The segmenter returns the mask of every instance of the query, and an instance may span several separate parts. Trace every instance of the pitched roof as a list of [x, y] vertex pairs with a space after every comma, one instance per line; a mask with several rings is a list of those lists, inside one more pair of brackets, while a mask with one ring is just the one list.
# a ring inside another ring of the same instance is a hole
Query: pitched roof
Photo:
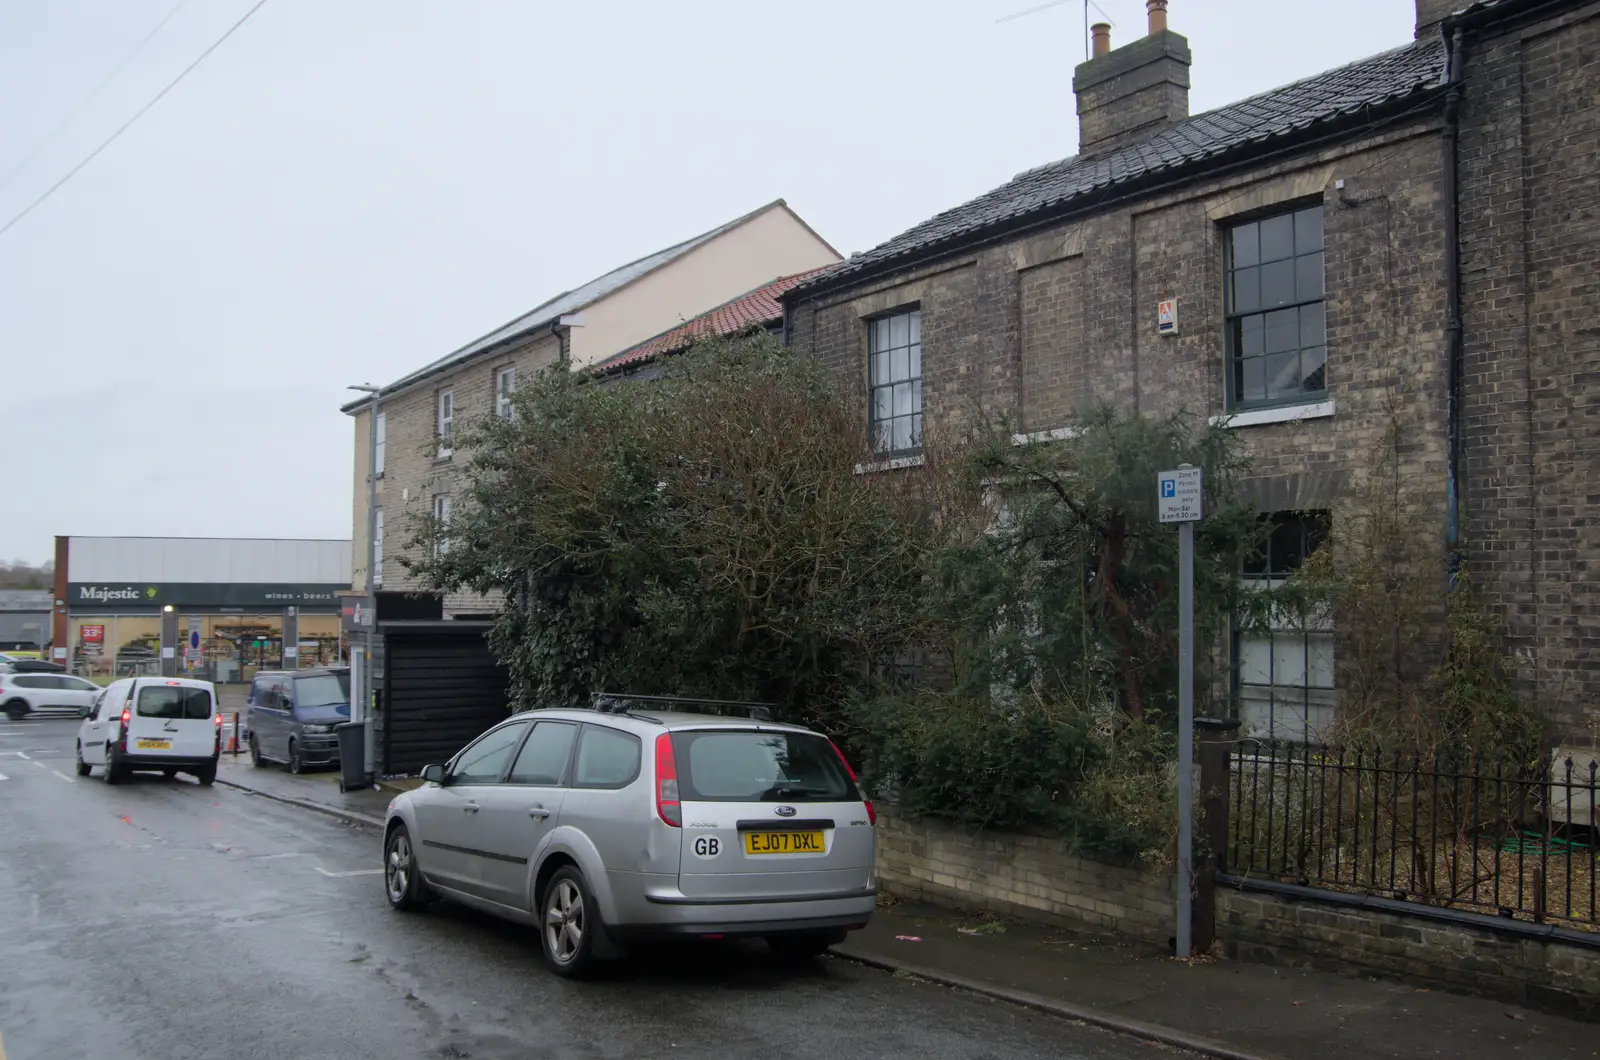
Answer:
[[782, 319], [781, 295], [803, 281], [833, 266], [826, 266], [772, 281], [600, 362], [594, 367], [601, 372], [647, 361], [661, 355], [686, 349], [700, 339], [713, 335], [723, 336], [739, 334], [754, 326], [767, 326]]
[[[387, 395], [468, 360], [479, 354], [507, 342], [533, 333], [604, 298], [650, 273], [684, 256], [724, 234], [775, 208], [788, 208], [782, 198], [708, 231], [614, 269], [575, 289], [559, 294], [507, 323], [417, 370], [383, 387]], [[349, 412], [365, 406], [371, 399], [365, 396], [344, 406], [343, 411]]]
[[1349, 119], [1443, 84], [1447, 52], [1441, 38], [1430, 37], [1190, 118], [1137, 142], [1103, 154], [1071, 157], [1021, 173], [1010, 182], [963, 205], [945, 211], [869, 251], [855, 255], [792, 292], [796, 295], [821, 289], [858, 274], [888, 271], [899, 259], [911, 259], [972, 240], [989, 231], [1064, 208], [1096, 192], [1178, 170], [1344, 118]]

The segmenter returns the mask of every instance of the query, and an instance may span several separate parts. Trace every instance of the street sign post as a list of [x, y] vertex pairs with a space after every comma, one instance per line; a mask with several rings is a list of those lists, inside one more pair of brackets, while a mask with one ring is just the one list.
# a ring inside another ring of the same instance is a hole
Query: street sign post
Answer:
[[1177, 770], [1179, 830], [1178, 841], [1176, 957], [1189, 958], [1192, 944], [1193, 837], [1192, 832], [1194, 703], [1193, 698], [1194, 642], [1194, 523], [1203, 517], [1202, 469], [1182, 464], [1177, 470], [1158, 472], [1158, 514], [1161, 523], [1179, 523], [1179, 741]]

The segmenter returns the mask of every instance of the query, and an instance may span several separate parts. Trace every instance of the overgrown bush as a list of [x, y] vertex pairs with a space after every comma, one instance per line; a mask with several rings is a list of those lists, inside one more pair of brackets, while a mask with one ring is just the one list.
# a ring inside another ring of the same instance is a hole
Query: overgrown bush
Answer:
[[600, 690], [754, 699], [777, 703], [789, 719], [815, 719], [861, 681], [865, 659], [894, 656], [919, 636], [933, 519], [882, 477], [852, 473], [865, 450], [864, 426], [845, 392], [814, 360], [793, 356], [768, 336], [708, 342], [668, 362], [663, 379], [606, 385], [558, 366], [525, 385], [516, 396], [514, 419], [487, 418], [466, 430], [463, 446], [469, 456], [449, 526], [420, 521], [421, 558], [412, 563], [435, 588], [503, 592], [506, 603], [491, 633], [494, 648], [511, 672], [519, 700], [544, 705], [573, 704]]
[[1176, 821], [1170, 774], [1174, 739], [1163, 726], [1129, 718], [1108, 704], [1095, 711], [1072, 703], [1050, 703], [1029, 696], [1001, 709], [986, 697], [926, 692], [852, 699], [845, 714], [849, 744], [859, 760], [863, 782], [875, 796], [887, 799], [909, 815], [945, 820], [974, 829], [1043, 830], [1064, 838], [1074, 850], [1167, 859]]

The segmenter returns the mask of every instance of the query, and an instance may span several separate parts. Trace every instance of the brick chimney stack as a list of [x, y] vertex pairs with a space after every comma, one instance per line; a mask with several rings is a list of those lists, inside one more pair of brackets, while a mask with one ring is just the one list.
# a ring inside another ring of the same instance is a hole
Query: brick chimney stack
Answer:
[[1168, 0], [1147, 0], [1148, 35], [1118, 49], [1110, 49], [1110, 27], [1102, 23], [1093, 27], [1092, 58], [1076, 67], [1073, 83], [1080, 125], [1079, 154], [1100, 154], [1146, 137], [1188, 117], [1189, 68], [1191, 60], [1187, 39], [1167, 28]]
[[1437, 36], [1439, 32], [1439, 24], [1450, 14], [1467, 6], [1470, 0], [1415, 0], [1416, 15], [1415, 34], [1417, 39], [1430, 35]]

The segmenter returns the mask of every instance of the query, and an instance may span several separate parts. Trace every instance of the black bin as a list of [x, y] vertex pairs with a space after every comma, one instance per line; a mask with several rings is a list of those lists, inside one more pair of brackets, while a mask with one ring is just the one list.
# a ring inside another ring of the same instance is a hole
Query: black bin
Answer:
[[339, 746], [341, 771], [340, 788], [341, 792], [360, 790], [370, 786], [367, 778], [364, 759], [365, 724], [361, 722], [347, 722], [336, 726]]

